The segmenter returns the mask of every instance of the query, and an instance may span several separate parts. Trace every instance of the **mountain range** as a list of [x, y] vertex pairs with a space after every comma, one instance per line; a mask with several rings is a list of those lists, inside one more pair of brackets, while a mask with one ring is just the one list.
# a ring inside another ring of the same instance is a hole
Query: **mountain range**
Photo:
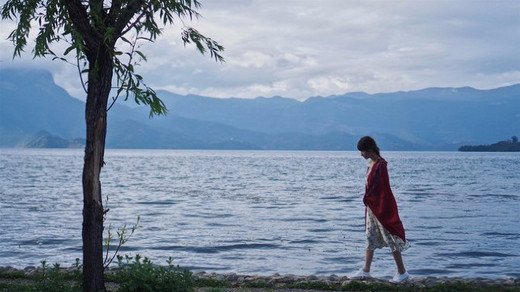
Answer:
[[[455, 88], [428, 88], [414, 91], [372, 94], [357, 92], [324, 97], [311, 97], [303, 101], [281, 97], [247, 99], [231, 98], [216, 98], [193, 95], [180, 95], [166, 91], [156, 91], [169, 110], [167, 115], [149, 118], [149, 109], [144, 106], [137, 106], [131, 101], [120, 101], [109, 111], [108, 122], [107, 148], [187, 149], [338, 150], [356, 150], [356, 143], [361, 136], [372, 135], [384, 150], [456, 150], [462, 145], [489, 144], [520, 134], [520, 84], [493, 89], [480, 90], [469, 87]], [[0, 147], [80, 147], [84, 141], [84, 102], [71, 96], [62, 88], [55, 84], [50, 72], [32, 69], [0, 69]]]

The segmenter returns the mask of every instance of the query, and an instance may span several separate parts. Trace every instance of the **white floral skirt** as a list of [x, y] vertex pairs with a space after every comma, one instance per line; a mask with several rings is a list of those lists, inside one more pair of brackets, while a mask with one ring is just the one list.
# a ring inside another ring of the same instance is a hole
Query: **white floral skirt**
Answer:
[[393, 235], [381, 224], [373, 213], [370, 208], [367, 208], [366, 229], [366, 237], [367, 235], [366, 248], [368, 250], [373, 250], [385, 247], [389, 246], [392, 252], [398, 251], [401, 252], [411, 247], [408, 241], [404, 241], [399, 236]]

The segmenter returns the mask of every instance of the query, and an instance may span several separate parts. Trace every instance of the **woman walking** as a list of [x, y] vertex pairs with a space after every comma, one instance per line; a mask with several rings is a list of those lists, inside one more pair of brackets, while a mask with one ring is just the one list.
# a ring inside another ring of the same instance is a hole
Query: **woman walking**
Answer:
[[380, 151], [374, 139], [367, 135], [359, 140], [357, 147], [361, 152], [361, 156], [369, 161], [369, 164], [366, 175], [366, 186], [363, 201], [366, 207], [365, 212], [366, 245], [365, 262], [363, 267], [349, 278], [358, 279], [371, 278], [370, 269], [375, 249], [386, 247], [391, 249], [397, 268], [397, 272], [390, 282], [395, 283], [401, 283], [407, 281], [410, 277], [405, 268], [402, 258], [401, 252], [405, 250], [410, 246], [405, 237], [405, 231], [399, 216], [396, 202], [390, 186], [389, 177], [387, 169], [387, 163], [380, 155]]

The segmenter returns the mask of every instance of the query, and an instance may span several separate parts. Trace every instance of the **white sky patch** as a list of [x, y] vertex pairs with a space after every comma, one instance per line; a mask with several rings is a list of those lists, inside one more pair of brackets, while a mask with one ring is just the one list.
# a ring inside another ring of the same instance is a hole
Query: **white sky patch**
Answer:
[[274, 62], [272, 57], [264, 53], [256, 51], [247, 51], [241, 55], [237, 58], [231, 60], [229, 65], [235, 65], [241, 67], [254, 67], [259, 68], [272, 66]]
[[[366, 0], [283, 0], [202, 0], [201, 19], [186, 23], [225, 46], [225, 63], [217, 63], [207, 55], [200, 55], [193, 45], [183, 46], [180, 26], [166, 27], [161, 37], [154, 43], [143, 44], [140, 48], [148, 59], [136, 69], [154, 89], [165, 89], [180, 94], [194, 94], [218, 97], [234, 97], [253, 98], [259, 96], [282, 96], [302, 100], [315, 95], [339, 95], [354, 91], [364, 91], [370, 93], [413, 90], [429, 87], [460, 87], [491, 88], [519, 83], [520, 61], [517, 54], [520, 50], [520, 1], [514, 0], [485, 1], [481, 0], [394, 0], [388, 1]], [[35, 66], [51, 70], [57, 83], [75, 96], [82, 97], [77, 74], [72, 66], [46, 60], [33, 60], [29, 54], [20, 60], [12, 61], [12, 44], [5, 39], [14, 27], [13, 23], [3, 21], [0, 25], [0, 67]]]
[[318, 77], [320, 78], [311, 79], [307, 82], [309, 87], [315, 90], [316, 95], [331, 95], [337, 92], [346, 92], [350, 87], [348, 82], [344, 78], [338, 77]]

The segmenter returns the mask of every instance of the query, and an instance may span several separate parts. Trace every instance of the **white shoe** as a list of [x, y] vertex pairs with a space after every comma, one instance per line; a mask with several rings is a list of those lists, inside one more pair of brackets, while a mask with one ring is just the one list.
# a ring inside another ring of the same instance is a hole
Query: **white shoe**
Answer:
[[402, 274], [399, 274], [398, 271], [390, 281], [391, 283], [398, 284], [403, 283], [410, 279], [411, 276], [410, 275], [408, 272], [406, 272]]
[[354, 280], [363, 279], [372, 278], [370, 272], [365, 272], [361, 267], [361, 269], [354, 273], [349, 276], [349, 278]]

